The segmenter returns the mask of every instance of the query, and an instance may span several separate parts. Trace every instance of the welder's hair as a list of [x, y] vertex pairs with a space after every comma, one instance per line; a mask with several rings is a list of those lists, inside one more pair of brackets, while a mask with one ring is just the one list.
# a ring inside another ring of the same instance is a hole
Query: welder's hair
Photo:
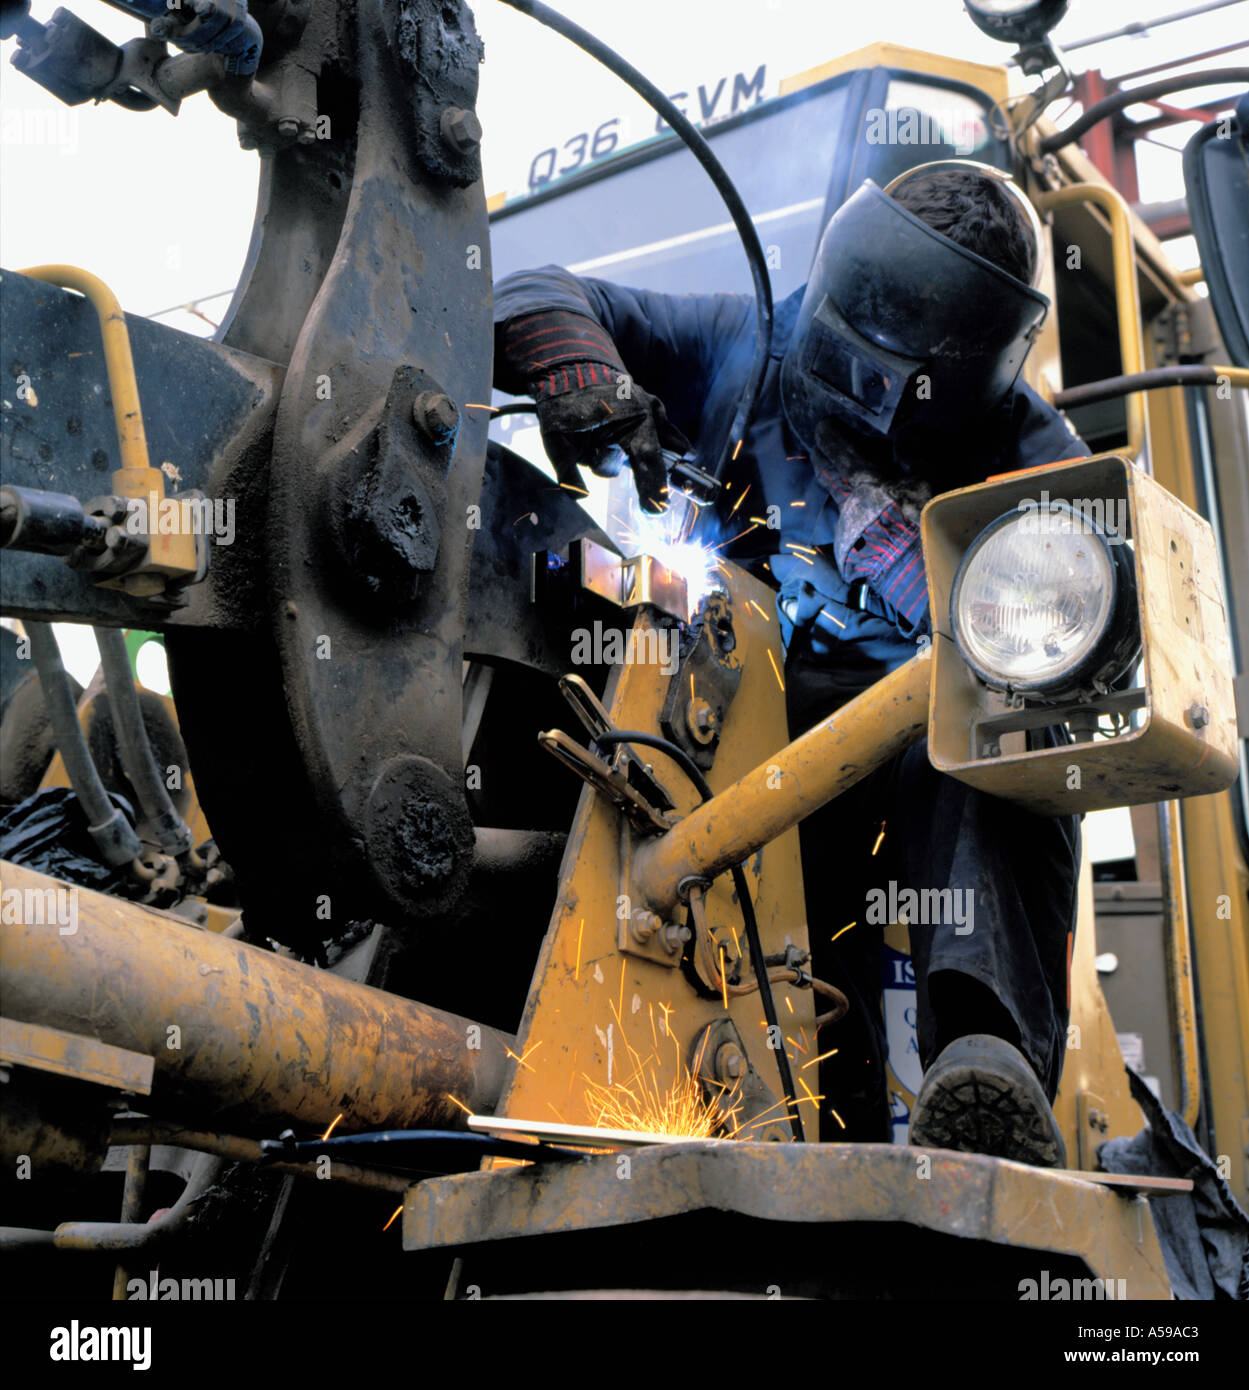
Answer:
[[898, 203], [940, 233], [1027, 284], [1031, 284], [1036, 267], [1037, 250], [1031, 227], [1009, 193], [994, 179], [973, 170], [938, 170], [903, 181], [891, 195]]

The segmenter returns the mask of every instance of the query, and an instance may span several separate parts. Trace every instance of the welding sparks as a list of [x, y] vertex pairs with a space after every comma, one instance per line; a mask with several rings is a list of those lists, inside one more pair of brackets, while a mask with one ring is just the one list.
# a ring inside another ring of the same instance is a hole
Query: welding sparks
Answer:
[[735, 461], [739, 454], [744, 440], [739, 439], [734, 448], [732, 455], [732, 460]]
[[790, 1013], [794, 1013], [793, 1007], [788, 995], [783, 996], [783, 999]]
[[396, 1219], [403, 1211], [403, 1205], [401, 1204], [392, 1215], [382, 1229], [385, 1231], [389, 1229]]
[[505, 1047], [505, 1052], [522, 1066], [531, 1072], [534, 1072], [534, 1068], [528, 1065], [527, 1058], [542, 1046], [542, 1041], [533, 1044], [525, 1050], [524, 1054], [519, 1056], [510, 1049]]
[[579, 926], [576, 951], [576, 960], [574, 974], [574, 982], [579, 981], [579, 974], [584, 926], [584, 918], [581, 918]]
[[725, 950], [724, 946], [720, 944], [718, 953], [719, 957], [719, 969], [724, 1006], [726, 1013], [729, 1008], [728, 989]]
[[[626, 1080], [605, 1086], [585, 1076], [584, 1104], [594, 1127], [698, 1138], [718, 1137], [732, 1126], [736, 1128], [739, 1105], [724, 1103], [731, 1094], [726, 1087], [721, 1095], [708, 1098], [698, 1077], [703, 1058], [701, 1050], [692, 1071], [683, 1063], [679, 1042], [673, 1037], [677, 1069], [676, 1079], [666, 1085], [661, 1077], [658, 1050], [644, 1058], [624, 1039], [633, 1072]], [[666, 1025], [670, 1010], [665, 1015], [665, 1032], [673, 1036]]]
[[834, 1049], [815, 1057], [804, 1063], [801, 1069], [804, 1070], [834, 1055], [840, 1050], [835, 1048]]
[[876, 855], [885, 836], [885, 826], [886, 822], [882, 821], [880, 830], [875, 843], [871, 852], [872, 857]]
[[465, 403], [464, 409], [480, 409], [488, 411], [492, 413], [497, 413], [500, 408], [489, 404], [477, 403]]
[[781, 690], [783, 693], [785, 690], [784, 681], [778, 667], [774, 656], [770, 648], [766, 651], [773, 670]]
[[475, 1113], [450, 1093], [445, 1093], [445, 1097], [449, 1100], [467, 1115], [471, 1116]]
[[745, 500], [751, 488], [752, 484], [746, 487], [734, 504], [730, 512], [730, 517], [736, 514], [737, 511]]
[[766, 612], [758, 603], [752, 599], [748, 601], [748, 605], [754, 609], [765, 621], [770, 622], [771, 620], [769, 616]]
[[830, 941], [835, 941], [843, 934], [848, 931], [856, 925], [857, 925], [857, 919], [841, 929], [830, 938]]
[[340, 1112], [330, 1124], [321, 1137], [322, 1142], [328, 1139], [337, 1125], [343, 1117], [343, 1112]]
[[846, 1125], [836, 1110], [830, 1107], [829, 1113], [835, 1118], [843, 1131], [846, 1129]]
[[751, 526], [713, 547], [713, 550], [719, 550], [731, 544], [735, 541], [749, 534], [754, 530], [758, 528], [758, 523], [753, 523]]

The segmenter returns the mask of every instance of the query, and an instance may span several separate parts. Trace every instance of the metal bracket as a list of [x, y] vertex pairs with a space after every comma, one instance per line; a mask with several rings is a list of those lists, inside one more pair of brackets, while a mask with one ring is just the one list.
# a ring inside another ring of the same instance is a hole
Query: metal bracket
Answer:
[[703, 771], [712, 767], [727, 713], [741, 681], [742, 662], [733, 654], [736, 644], [731, 603], [724, 593], [717, 591], [705, 600], [693, 628], [696, 635], [692, 646], [680, 663], [679, 670], [671, 679], [661, 714], [661, 726], [666, 737], [685, 750]]
[[743, 1140], [789, 1143], [791, 1132], [784, 1110], [784, 1105], [762, 1079], [752, 1064], [743, 1041], [732, 1019], [725, 1017], [707, 1026], [694, 1040], [690, 1072], [697, 1077], [709, 1095], [717, 1099], [723, 1109], [736, 1108], [737, 1132]]

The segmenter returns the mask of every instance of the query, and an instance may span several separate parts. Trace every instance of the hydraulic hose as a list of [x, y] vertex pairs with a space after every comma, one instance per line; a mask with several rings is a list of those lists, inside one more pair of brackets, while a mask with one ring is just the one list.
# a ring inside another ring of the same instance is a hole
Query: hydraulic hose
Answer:
[[160, 847], [167, 854], [178, 857], [192, 849], [191, 831], [175, 808], [166, 788], [150, 744], [123, 636], [119, 629], [99, 627], [95, 630], [123, 767], [136, 792], [145, 816], [153, 823]]
[[773, 329], [773, 302], [766, 260], [753, 222], [736, 187], [700, 132], [665, 94], [607, 44], [539, 0], [501, 0], [505, 4], [551, 28], [603, 64], [651, 105], [680, 137], [706, 171], [724, 201], [740, 237], [746, 255], [755, 290], [756, 340], [749, 373], [727, 436], [712, 473], [721, 480], [728, 463], [735, 457], [755, 412], [771, 349]]
[[107, 862], [115, 866], [127, 865], [142, 855], [142, 846], [124, 813], [113, 804], [101, 780], [77, 717], [75, 703], [56, 639], [49, 625], [29, 621], [25, 626], [58, 750], [61, 754], [73, 789], [87, 816], [89, 832]]
[[[755, 912], [744, 873], [738, 863], [730, 869], [751, 957], [751, 961], [769, 1030], [779, 1030], [780, 1026]], [[611, 730], [598, 734], [592, 741], [592, 747], [634, 743], [661, 751], [671, 758], [696, 788], [704, 803], [711, 800], [714, 794], [701, 771], [684, 750], [669, 740], [643, 732]], [[790, 1127], [796, 1141], [805, 1143], [805, 1135], [798, 1109], [798, 1099], [792, 1073], [784, 1046], [776, 1049], [777, 1065], [787, 1105]], [[779, 1035], [770, 1031], [771, 1038]]]
[[1042, 155], [1053, 153], [1075, 142], [1089, 129], [1099, 121], [1137, 103], [1147, 102], [1172, 93], [1199, 87], [1227, 83], [1249, 83], [1249, 67], [1225, 67], [1169, 77], [1116, 93], [1092, 105], [1071, 125], [1047, 137], [1040, 142], [1039, 150]]
[[436, 1130], [390, 1130], [297, 1141], [292, 1135], [260, 1142], [262, 1163], [284, 1160], [291, 1162], [312, 1162], [324, 1155], [354, 1157], [385, 1168], [423, 1174], [459, 1171], [487, 1157], [502, 1157], [526, 1161], [564, 1161], [585, 1156], [579, 1151], [561, 1147], [500, 1138], [471, 1132]]

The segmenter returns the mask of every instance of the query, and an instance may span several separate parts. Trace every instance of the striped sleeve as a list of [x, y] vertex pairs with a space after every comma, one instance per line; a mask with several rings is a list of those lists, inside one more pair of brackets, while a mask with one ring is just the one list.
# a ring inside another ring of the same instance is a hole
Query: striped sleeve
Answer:
[[918, 523], [906, 519], [897, 503], [890, 503], [869, 524], [851, 548], [842, 567], [846, 580], [863, 579], [912, 626], [918, 624], [924, 616], [928, 600], [926, 577]]
[[563, 309], [553, 309], [507, 321], [499, 331], [498, 344], [510, 377], [519, 378], [540, 398], [591, 385], [613, 384], [625, 369], [616, 347], [602, 326], [587, 316]]

